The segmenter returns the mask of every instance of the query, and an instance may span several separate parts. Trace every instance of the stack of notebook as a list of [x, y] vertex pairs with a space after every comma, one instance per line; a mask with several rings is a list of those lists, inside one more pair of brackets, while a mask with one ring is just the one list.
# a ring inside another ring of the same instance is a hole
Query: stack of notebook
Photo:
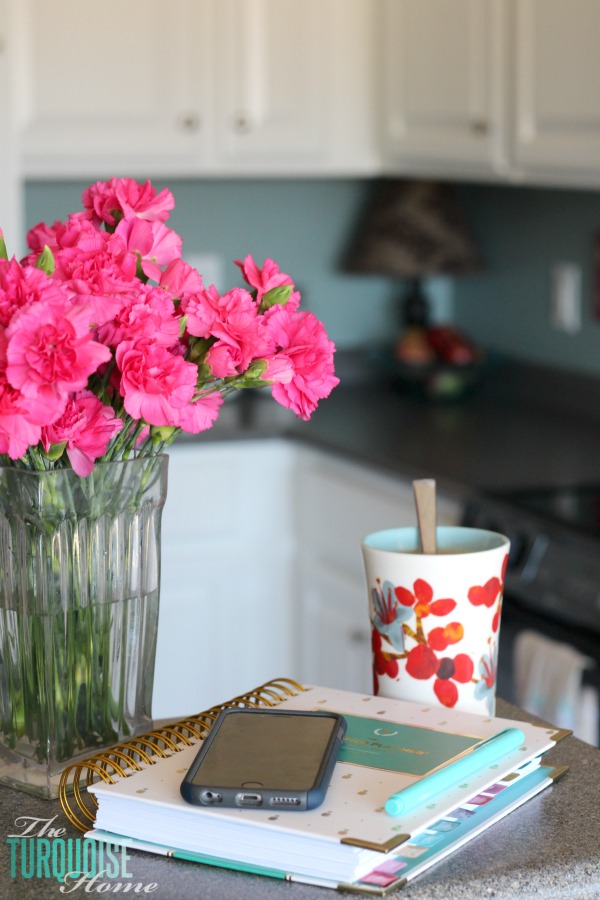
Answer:
[[[323, 806], [305, 812], [265, 809], [215, 809], [190, 805], [180, 797], [180, 783], [198, 750], [198, 741], [190, 741], [190, 721], [166, 730], [163, 738], [149, 754], [150, 742], [132, 742], [111, 756], [107, 754], [77, 768], [74, 800], [66, 795], [67, 782], [73, 773], [66, 773], [62, 804], [73, 822], [81, 811], [90, 819], [82, 789], [101, 769], [102, 778], [113, 783], [96, 782], [87, 788], [98, 807], [93, 826], [86, 835], [110, 844], [327, 887], [354, 887], [364, 892], [383, 893], [409, 881], [553, 783], [563, 771], [542, 764], [542, 757], [568, 732], [499, 718], [487, 718], [438, 707], [425, 708], [416, 704], [313, 686], [304, 688], [283, 678], [229, 704], [271, 706], [292, 710], [331, 710], [344, 714], [348, 728]], [[419, 784], [460, 761], [468, 751], [507, 728], [521, 728], [524, 741], [494, 762], [465, 775], [464, 765], [458, 781], [448, 778], [444, 787], [404, 814], [395, 817], [384, 810], [387, 798], [410, 785]], [[203, 714], [194, 721], [211, 724], [212, 715]]]

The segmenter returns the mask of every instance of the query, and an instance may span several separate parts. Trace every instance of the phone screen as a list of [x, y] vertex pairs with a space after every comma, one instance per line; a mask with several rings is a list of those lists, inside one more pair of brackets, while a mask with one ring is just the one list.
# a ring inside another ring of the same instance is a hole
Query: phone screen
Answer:
[[264, 806], [293, 809], [312, 809], [323, 801], [346, 727], [344, 717], [336, 713], [322, 712], [229, 709], [221, 713], [180, 786], [182, 795], [188, 802], [211, 806]]
[[259, 787], [266, 786], [291, 790], [308, 790], [315, 784], [323, 759], [323, 755], [338, 724], [333, 717], [293, 716], [282, 713], [240, 713], [225, 717], [219, 731], [218, 739], [212, 744], [192, 780], [193, 784], [210, 783], [224, 787], [252, 786]]

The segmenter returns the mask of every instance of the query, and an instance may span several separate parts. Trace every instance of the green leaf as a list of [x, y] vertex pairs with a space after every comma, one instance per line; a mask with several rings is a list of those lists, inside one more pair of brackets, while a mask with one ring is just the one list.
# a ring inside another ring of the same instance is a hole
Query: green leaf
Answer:
[[48, 245], [45, 245], [36, 262], [35, 267], [45, 272], [48, 276], [52, 275], [55, 269], [55, 264], [54, 255]]
[[62, 455], [64, 451], [66, 446], [66, 441], [61, 443], [51, 445], [48, 451], [41, 448], [40, 447], [40, 451], [43, 456], [50, 461], [54, 462], [58, 460]]
[[0, 229], [0, 258], [8, 261], [8, 255], [7, 250], [2, 231]]
[[272, 289], [265, 293], [260, 304], [259, 311], [263, 312], [275, 305], [285, 305], [289, 299], [294, 289], [294, 285], [283, 285]]

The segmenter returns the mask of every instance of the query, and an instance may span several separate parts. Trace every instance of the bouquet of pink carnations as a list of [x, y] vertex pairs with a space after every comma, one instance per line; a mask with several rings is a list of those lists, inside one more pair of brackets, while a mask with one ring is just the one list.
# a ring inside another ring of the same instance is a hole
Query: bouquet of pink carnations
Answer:
[[222, 295], [181, 258], [182, 239], [165, 224], [175, 200], [168, 189], [157, 193], [151, 184], [115, 178], [93, 184], [82, 195], [84, 209], [53, 225], [37, 224], [28, 234], [29, 255], [20, 262], [9, 258], [0, 232], [0, 454], [2, 463], [37, 470], [72, 467], [79, 476], [89, 475], [96, 462], [159, 454], [181, 431], [198, 433], [212, 426], [227, 394], [243, 388], [270, 386], [275, 400], [306, 420], [337, 383], [333, 366], [334, 345], [313, 313], [299, 310], [300, 296], [291, 278], [268, 258], [260, 269], [251, 256], [237, 262], [248, 287], [236, 287]]

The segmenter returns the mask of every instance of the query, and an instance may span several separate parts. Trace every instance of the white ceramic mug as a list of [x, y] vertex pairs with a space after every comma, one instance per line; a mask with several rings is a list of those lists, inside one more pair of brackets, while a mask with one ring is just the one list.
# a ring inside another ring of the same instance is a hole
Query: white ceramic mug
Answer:
[[422, 554], [417, 528], [400, 528], [371, 533], [363, 539], [362, 550], [369, 597], [369, 608], [373, 640], [374, 694], [429, 704], [436, 704], [485, 715], [494, 715], [499, 632], [503, 588], [510, 544], [508, 538], [498, 533], [475, 528], [439, 527], [436, 532], [437, 553]]

